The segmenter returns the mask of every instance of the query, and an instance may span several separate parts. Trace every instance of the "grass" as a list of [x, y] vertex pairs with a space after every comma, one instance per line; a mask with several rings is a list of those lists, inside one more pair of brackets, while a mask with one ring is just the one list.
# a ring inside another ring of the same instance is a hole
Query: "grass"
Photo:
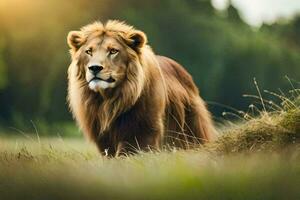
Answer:
[[153, 153], [142, 153], [138, 155], [126, 158], [109, 159], [100, 157], [95, 149], [81, 141], [69, 139], [65, 141], [42, 138], [41, 143], [17, 139], [17, 144], [10, 139], [2, 139], [1, 143], [0, 170], [0, 199], [137, 199], [297, 199], [300, 194], [299, 190], [300, 178], [300, 153], [298, 147], [289, 148], [284, 151], [268, 153], [264, 152], [252, 154], [246, 153], [219, 155], [203, 150], [184, 151]]
[[214, 151], [222, 153], [254, 152], [266, 151], [271, 152], [281, 150], [293, 146], [298, 146], [300, 142], [300, 112], [299, 108], [294, 108], [283, 112], [274, 114], [266, 113], [262, 113], [259, 118], [254, 118], [239, 126], [235, 128], [225, 131], [222, 136], [216, 142], [209, 145]]
[[26, 138], [4, 136], [0, 138], [0, 199], [121, 199], [136, 200], [145, 199], [272, 199], [300, 199], [300, 110], [297, 97], [292, 100], [282, 100], [281, 109], [266, 113], [268, 105], [264, 103], [264, 108], [259, 117], [254, 117], [248, 113], [240, 113], [245, 121], [237, 125], [232, 126], [223, 130], [222, 134], [216, 142], [191, 150], [178, 150], [144, 153], [124, 158], [108, 159], [99, 155], [95, 147], [82, 139], [44, 138], [32, 137]]

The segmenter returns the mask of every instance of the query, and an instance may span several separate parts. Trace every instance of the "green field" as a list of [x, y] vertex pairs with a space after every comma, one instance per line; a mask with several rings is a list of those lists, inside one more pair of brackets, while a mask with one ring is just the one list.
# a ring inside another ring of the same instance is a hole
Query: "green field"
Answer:
[[87, 142], [82, 138], [73, 139], [61, 138], [41, 138], [28, 134], [28, 138], [14, 137], [0, 137], [0, 199], [131, 199], [282, 199], [300, 199], [300, 113], [299, 108], [295, 108], [273, 114], [261, 114], [261, 117], [248, 120], [244, 123], [224, 130], [217, 141], [209, 145], [186, 151], [174, 149], [170, 151], [162, 150], [161, 152], [143, 153], [134, 156], [110, 159], [100, 156], [95, 147]]
[[0, 199], [137, 199], [299, 199], [300, 195], [299, 187], [300, 183], [300, 148], [292, 148], [283, 152], [263, 153], [241, 153], [222, 156], [199, 150], [195, 151], [184, 151], [141, 154], [126, 158], [111, 159], [101, 158], [94, 148], [80, 140], [66, 140], [46, 139], [42, 138], [41, 143], [18, 139], [1, 139], [0, 192]]

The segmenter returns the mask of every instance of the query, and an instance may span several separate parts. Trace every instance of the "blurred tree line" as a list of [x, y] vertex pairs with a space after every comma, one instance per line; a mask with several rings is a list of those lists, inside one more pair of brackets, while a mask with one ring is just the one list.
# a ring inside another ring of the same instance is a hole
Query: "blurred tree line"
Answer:
[[[21, 127], [29, 121], [34, 119], [37, 123], [57, 124], [71, 120], [66, 101], [66, 92], [67, 82], [66, 78], [67, 68], [70, 61], [66, 39], [68, 31], [77, 29], [96, 20], [118, 19], [123, 20], [146, 32], [150, 44], [157, 54], [169, 56], [183, 64], [192, 75], [199, 88], [201, 93], [205, 100], [231, 106], [238, 109], [246, 109], [249, 103], [242, 95], [256, 93], [253, 80], [255, 76], [261, 88], [274, 91], [290, 89], [289, 82], [284, 79], [285, 74], [292, 79], [300, 81], [300, 17], [295, 17], [291, 22], [279, 22], [273, 25], [265, 25], [258, 30], [245, 24], [241, 19], [237, 10], [230, 5], [227, 10], [218, 11], [213, 8], [209, 0], [153, 0], [149, 1], [133, 0], [100, 0], [96, 1], [74, 0], [63, 1], [55, 0], [48, 1], [30, 0], [11, 0], [0, 2], [0, 107], [0, 126], [10, 126]], [[210, 106], [215, 116], [219, 116], [225, 109], [211, 102]]]

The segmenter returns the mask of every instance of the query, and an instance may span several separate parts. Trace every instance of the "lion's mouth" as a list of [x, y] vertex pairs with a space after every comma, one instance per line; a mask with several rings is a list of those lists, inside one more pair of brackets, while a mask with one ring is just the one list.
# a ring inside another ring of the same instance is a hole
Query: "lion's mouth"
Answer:
[[106, 83], [112, 83], [116, 81], [114, 78], [110, 77], [108, 79], [104, 79], [97, 77], [92, 78], [89, 82], [89, 83], [96, 80], [108, 82]]
[[104, 90], [108, 88], [114, 88], [116, 85], [116, 81], [115, 79], [111, 77], [107, 79], [103, 79], [99, 77], [93, 77], [88, 83], [89, 88], [94, 91], [97, 92], [101, 89]]

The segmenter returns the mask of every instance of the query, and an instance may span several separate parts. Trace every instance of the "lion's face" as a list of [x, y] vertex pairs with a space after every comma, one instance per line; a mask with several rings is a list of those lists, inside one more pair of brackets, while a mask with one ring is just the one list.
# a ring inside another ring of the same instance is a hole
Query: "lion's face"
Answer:
[[110, 30], [98, 24], [92, 26], [87, 28], [89, 30], [75, 31], [71, 31], [68, 36], [68, 42], [71, 48], [72, 58], [77, 61], [78, 72], [82, 75], [78, 77], [84, 78], [88, 86], [92, 91], [99, 92], [103, 91], [109, 88], [115, 88], [122, 84], [125, 81], [129, 66], [133, 56], [137, 58], [140, 50], [146, 43], [146, 38], [143, 32], [129, 29], [128, 32], [114, 30]]
[[80, 55], [82, 62], [80, 67], [84, 67], [85, 77], [87, 82], [90, 89], [97, 92], [102, 89], [113, 88], [118, 86], [124, 79], [126, 75], [126, 72], [128, 56], [127, 52], [124, 46], [118, 42], [115, 38], [106, 35], [99, 37], [95, 37], [86, 42], [86, 44], [82, 46], [81, 55]]

